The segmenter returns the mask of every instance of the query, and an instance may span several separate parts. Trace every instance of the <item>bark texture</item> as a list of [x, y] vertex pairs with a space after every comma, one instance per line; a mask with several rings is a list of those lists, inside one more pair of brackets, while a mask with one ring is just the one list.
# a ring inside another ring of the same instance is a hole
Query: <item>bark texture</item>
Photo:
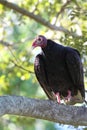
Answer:
[[2, 116], [6, 114], [17, 115], [21, 116], [25, 116], [41, 119], [47, 120], [55, 122], [64, 124], [68, 124], [76, 126], [81, 125], [87, 126], [87, 108], [85, 106], [75, 107], [77, 106], [62, 105], [58, 105], [58, 103], [48, 100], [42, 100], [32, 99], [20, 96], [12, 96], [6, 95], [8, 96], [1, 96], [0, 99], [0, 116]]

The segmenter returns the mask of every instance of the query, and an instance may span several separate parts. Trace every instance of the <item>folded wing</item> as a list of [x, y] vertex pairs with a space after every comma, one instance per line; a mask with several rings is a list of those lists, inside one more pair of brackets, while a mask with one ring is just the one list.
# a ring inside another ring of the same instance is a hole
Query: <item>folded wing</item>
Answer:
[[52, 92], [50, 87], [49, 84], [47, 73], [45, 63], [44, 56], [40, 54], [36, 56], [34, 66], [35, 73], [38, 80], [43, 89], [47, 95], [49, 99], [52, 99]]
[[66, 63], [68, 70], [69, 73], [74, 85], [75, 85], [76, 89], [80, 90], [80, 92], [83, 98], [84, 97], [85, 97], [84, 83], [83, 72], [83, 68], [81, 60], [79, 54], [75, 51], [71, 51], [73, 52], [68, 52], [66, 56]]

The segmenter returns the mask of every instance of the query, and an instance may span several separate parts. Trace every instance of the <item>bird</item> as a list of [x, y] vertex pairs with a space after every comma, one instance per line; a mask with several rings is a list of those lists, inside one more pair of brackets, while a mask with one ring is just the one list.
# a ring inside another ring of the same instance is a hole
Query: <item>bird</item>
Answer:
[[83, 103], [85, 99], [85, 93], [84, 82], [84, 78], [83, 67], [80, 54], [78, 50], [74, 48], [67, 46], [62, 45], [50, 39], [48, 39], [44, 36], [42, 35], [38, 35], [34, 40], [32, 44], [32, 48], [35, 49], [36, 47], [40, 47], [41, 48], [41, 52], [40, 53], [36, 55], [34, 63], [34, 69], [36, 77], [40, 85], [50, 100], [57, 101], [58, 104], [61, 104], [63, 100], [65, 104], [68, 104], [73, 105], [77, 103]]

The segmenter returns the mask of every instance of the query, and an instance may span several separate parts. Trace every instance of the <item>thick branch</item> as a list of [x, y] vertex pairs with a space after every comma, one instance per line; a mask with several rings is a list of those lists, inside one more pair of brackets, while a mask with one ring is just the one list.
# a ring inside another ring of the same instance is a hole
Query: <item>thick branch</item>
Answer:
[[73, 33], [61, 26], [56, 26], [51, 24], [43, 18], [41, 16], [37, 15], [36, 15], [33, 13], [29, 12], [25, 9], [20, 7], [13, 3], [9, 2], [5, 0], [0, 0], [0, 4], [1, 4], [5, 6], [18, 12], [22, 14], [22, 15], [29, 16], [27, 17], [31, 18], [37, 22], [38, 22], [47, 27], [51, 29], [52, 30], [59, 31], [69, 34], [67, 35], [71, 35], [75, 37], [79, 37], [77, 34]]
[[32, 99], [24, 97], [18, 96], [1, 96], [0, 99], [0, 116], [7, 114], [23, 116], [27, 116], [35, 118], [43, 119], [51, 121], [60, 123], [64, 124], [77, 125], [83, 125], [87, 126], [87, 108], [85, 107], [80, 107], [65, 105], [59, 105], [55, 102], [48, 100], [40, 100]]

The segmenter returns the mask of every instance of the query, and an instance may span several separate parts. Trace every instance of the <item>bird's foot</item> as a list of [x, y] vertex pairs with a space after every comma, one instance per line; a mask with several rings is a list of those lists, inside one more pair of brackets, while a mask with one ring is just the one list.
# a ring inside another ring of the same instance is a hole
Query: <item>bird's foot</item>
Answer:
[[58, 104], [62, 103], [61, 102], [60, 96], [59, 92], [55, 94], [55, 95], [57, 99]]
[[72, 91], [68, 90], [68, 94], [66, 98], [65, 96], [65, 101], [67, 102], [71, 100], [71, 92]]
[[56, 94], [53, 92], [52, 91], [53, 96], [54, 96], [58, 103], [59, 105], [61, 102], [60, 95], [58, 91]]

